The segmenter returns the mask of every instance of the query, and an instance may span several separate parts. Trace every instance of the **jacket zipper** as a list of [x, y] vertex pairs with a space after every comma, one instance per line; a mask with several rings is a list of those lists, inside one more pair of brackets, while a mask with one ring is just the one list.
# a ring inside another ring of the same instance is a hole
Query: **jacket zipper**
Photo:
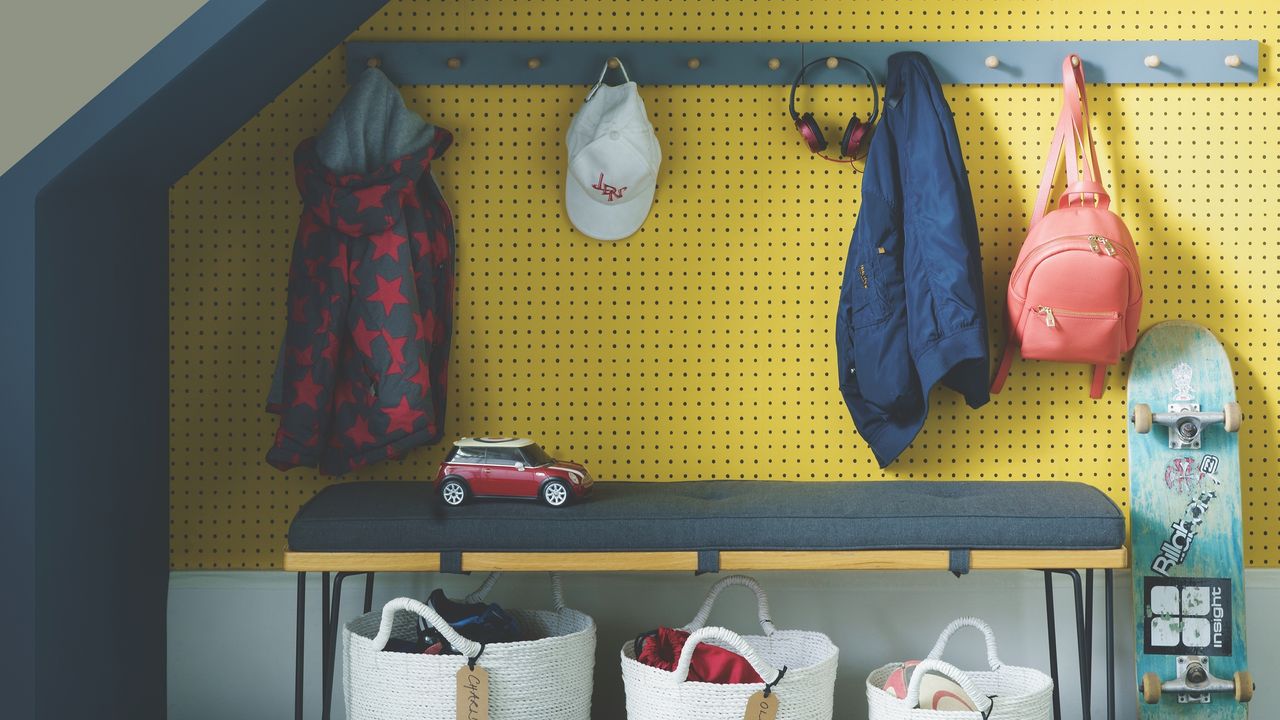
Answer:
[[1055, 309], [1049, 306], [1039, 305], [1034, 308], [1034, 312], [1041, 316], [1047, 327], [1051, 328], [1056, 327], [1056, 316], [1083, 318], [1090, 319], [1115, 319], [1119, 317], [1118, 313], [1114, 312], [1098, 312], [1076, 311], [1060, 309]]
[[1121, 257], [1132, 266], [1132, 259], [1130, 254], [1124, 246], [1118, 248], [1108, 239], [1101, 235], [1091, 234], [1092, 235], [1069, 236], [1052, 240], [1036, 248], [1023, 262], [1019, 263], [1018, 272], [1013, 275], [1010, 280], [1011, 286], [1029, 268], [1034, 265], [1032, 260], [1053, 251], [1067, 250], [1071, 249], [1088, 250], [1094, 254], [1112, 257]]

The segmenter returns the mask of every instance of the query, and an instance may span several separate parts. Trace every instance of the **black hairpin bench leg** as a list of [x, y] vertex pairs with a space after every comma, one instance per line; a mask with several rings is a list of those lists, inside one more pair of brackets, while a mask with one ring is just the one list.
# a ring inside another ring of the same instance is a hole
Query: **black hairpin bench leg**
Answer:
[[331, 573], [326, 571], [321, 573], [322, 590], [321, 615], [322, 644], [321, 649], [321, 694], [322, 704], [321, 709], [322, 717], [327, 719], [328, 711], [325, 701], [329, 694], [329, 675], [324, 672], [330, 652], [330, 618], [331, 596]]
[[[1093, 616], [1094, 586], [1094, 570], [1086, 570], [1082, 588], [1081, 574], [1075, 570], [1044, 570], [1050, 661], [1050, 673], [1054, 684], [1053, 697], [1054, 720], [1061, 720], [1055, 617], [1052, 580], [1052, 574], [1062, 574], [1072, 578], [1075, 604], [1075, 613], [1082, 710], [1082, 720], [1090, 720], [1092, 713], [1092, 672], [1094, 627]], [[1115, 686], [1114, 570], [1106, 569], [1105, 574], [1105, 630], [1107, 702], [1106, 717], [1110, 720], [1116, 720]]]
[[326, 647], [325, 656], [322, 663], [323, 683], [322, 712], [322, 720], [329, 720], [331, 716], [331, 709], [334, 680], [333, 676], [336, 659], [337, 629], [339, 624], [342, 586], [345, 577], [356, 573], [338, 572], [334, 574], [332, 590], [332, 604], [330, 608], [325, 629], [326, 637]]
[[297, 577], [296, 636], [294, 716], [296, 720], [302, 720], [304, 705], [303, 701], [304, 687], [305, 626], [306, 586], [306, 572], [298, 572]]
[[1107, 708], [1107, 720], [1116, 720], [1116, 699], [1115, 695], [1116, 685], [1115, 638], [1114, 615], [1114, 583], [1113, 570], [1105, 569], [1105, 608], [1106, 660]]
[[1052, 572], [1066, 575], [1072, 579], [1075, 604], [1074, 608], [1075, 612], [1077, 648], [1081, 703], [1081, 714], [1082, 720], [1091, 720], [1091, 661], [1089, 636], [1084, 609], [1085, 603], [1081, 577], [1077, 570], [1056, 570]]
[[1056, 638], [1056, 617], [1054, 606], [1052, 574], [1062, 574], [1072, 578], [1074, 591], [1077, 650], [1081, 701], [1081, 720], [1091, 720], [1090, 675], [1091, 670], [1090, 645], [1084, 607], [1084, 593], [1079, 573], [1074, 570], [1044, 570], [1050, 662], [1050, 673], [1053, 684], [1053, 708], [1055, 720], [1061, 720], [1061, 697], [1059, 689], [1058, 654]]
[[[1083, 694], [1091, 702], [1093, 696], [1092, 691], [1093, 645], [1094, 631], [1093, 619], [1094, 583], [1094, 573], [1093, 569], [1087, 569], [1084, 576], [1083, 613], [1082, 623], [1084, 632], [1081, 642], [1081, 653], [1086, 663], [1082, 666], [1081, 680], [1085, 688]], [[1092, 711], [1092, 707], [1084, 717], [1088, 718]]]
[[[364, 612], [370, 612], [372, 604], [373, 572], [338, 572], [334, 574], [332, 589], [332, 604], [326, 603], [326, 616], [323, 630], [325, 634], [325, 648], [322, 666], [323, 679], [322, 686], [322, 720], [330, 720], [336, 661], [336, 648], [340, 623], [341, 596], [343, 581], [348, 577], [356, 575], [367, 575], [364, 591]], [[330, 595], [326, 586], [326, 598]]]
[[1052, 691], [1053, 720], [1061, 720], [1061, 709], [1057, 643], [1056, 638], [1056, 618], [1052, 580], [1052, 573], [1046, 569], [1043, 573], [1045, 591], [1046, 623], [1048, 638], [1048, 643], [1050, 674], [1053, 686]]

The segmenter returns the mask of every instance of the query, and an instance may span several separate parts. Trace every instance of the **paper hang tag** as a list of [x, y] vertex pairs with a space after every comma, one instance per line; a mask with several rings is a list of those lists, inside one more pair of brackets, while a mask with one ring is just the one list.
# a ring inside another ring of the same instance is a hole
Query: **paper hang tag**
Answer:
[[747, 704], [743, 720], [775, 720], [779, 706], [779, 700], [777, 692], [771, 692], [766, 698], [765, 691], [762, 689], [755, 692], [750, 698]]
[[487, 670], [478, 664], [473, 669], [464, 664], [457, 673], [456, 708], [456, 720], [489, 720], [489, 676]]

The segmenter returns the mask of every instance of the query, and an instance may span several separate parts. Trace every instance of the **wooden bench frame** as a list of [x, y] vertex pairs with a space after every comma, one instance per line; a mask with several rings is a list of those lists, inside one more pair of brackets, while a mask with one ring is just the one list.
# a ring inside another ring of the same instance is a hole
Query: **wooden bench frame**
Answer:
[[[1091, 550], [969, 550], [969, 570], [1019, 570], [1043, 572], [1051, 676], [1054, 682], [1053, 705], [1055, 720], [1061, 720], [1053, 579], [1055, 573], [1071, 578], [1074, 593], [1077, 647], [1083, 720], [1091, 720], [1094, 570], [1104, 570], [1107, 704], [1107, 720], [1115, 720], [1114, 569], [1129, 569], [1129, 550], [1122, 548]], [[329, 720], [343, 580], [354, 575], [365, 575], [364, 612], [371, 611], [374, 575], [383, 572], [440, 572], [447, 564], [440, 552], [306, 552], [284, 550], [283, 570], [297, 573], [297, 607], [295, 693], [295, 719], [302, 720], [306, 583], [307, 572], [322, 573], [322, 720]], [[455, 554], [462, 572], [696, 572], [701, 568], [697, 551], [628, 552], [464, 552]], [[949, 550], [869, 550], [823, 551], [780, 550], [776, 551], [719, 551], [718, 571], [731, 572], [785, 571], [946, 571], [952, 569], [952, 556]]]
[[[693, 551], [632, 552], [461, 552], [463, 572], [509, 571], [514, 572], [621, 572], [698, 571], [698, 554]], [[739, 572], [796, 570], [803, 571], [874, 570], [949, 570], [950, 555], [948, 550], [879, 550], [811, 551], [782, 550], [778, 551], [719, 551], [721, 571]], [[441, 572], [441, 554], [437, 552], [305, 552], [285, 550], [283, 569], [290, 572], [341, 572], [356, 569], [362, 572]], [[1129, 567], [1127, 548], [1096, 550], [971, 550], [971, 570], [1125, 569]]]

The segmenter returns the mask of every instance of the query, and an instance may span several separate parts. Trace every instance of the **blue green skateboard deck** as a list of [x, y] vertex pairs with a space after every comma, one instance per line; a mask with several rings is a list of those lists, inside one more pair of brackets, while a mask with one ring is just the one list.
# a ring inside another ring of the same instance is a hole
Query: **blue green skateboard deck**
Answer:
[[1137, 344], [1128, 378], [1131, 546], [1140, 718], [1144, 720], [1245, 720], [1253, 687], [1246, 660], [1240, 472], [1237, 435], [1240, 419], [1230, 362], [1217, 338], [1207, 329], [1186, 321], [1160, 323], [1147, 331]]

